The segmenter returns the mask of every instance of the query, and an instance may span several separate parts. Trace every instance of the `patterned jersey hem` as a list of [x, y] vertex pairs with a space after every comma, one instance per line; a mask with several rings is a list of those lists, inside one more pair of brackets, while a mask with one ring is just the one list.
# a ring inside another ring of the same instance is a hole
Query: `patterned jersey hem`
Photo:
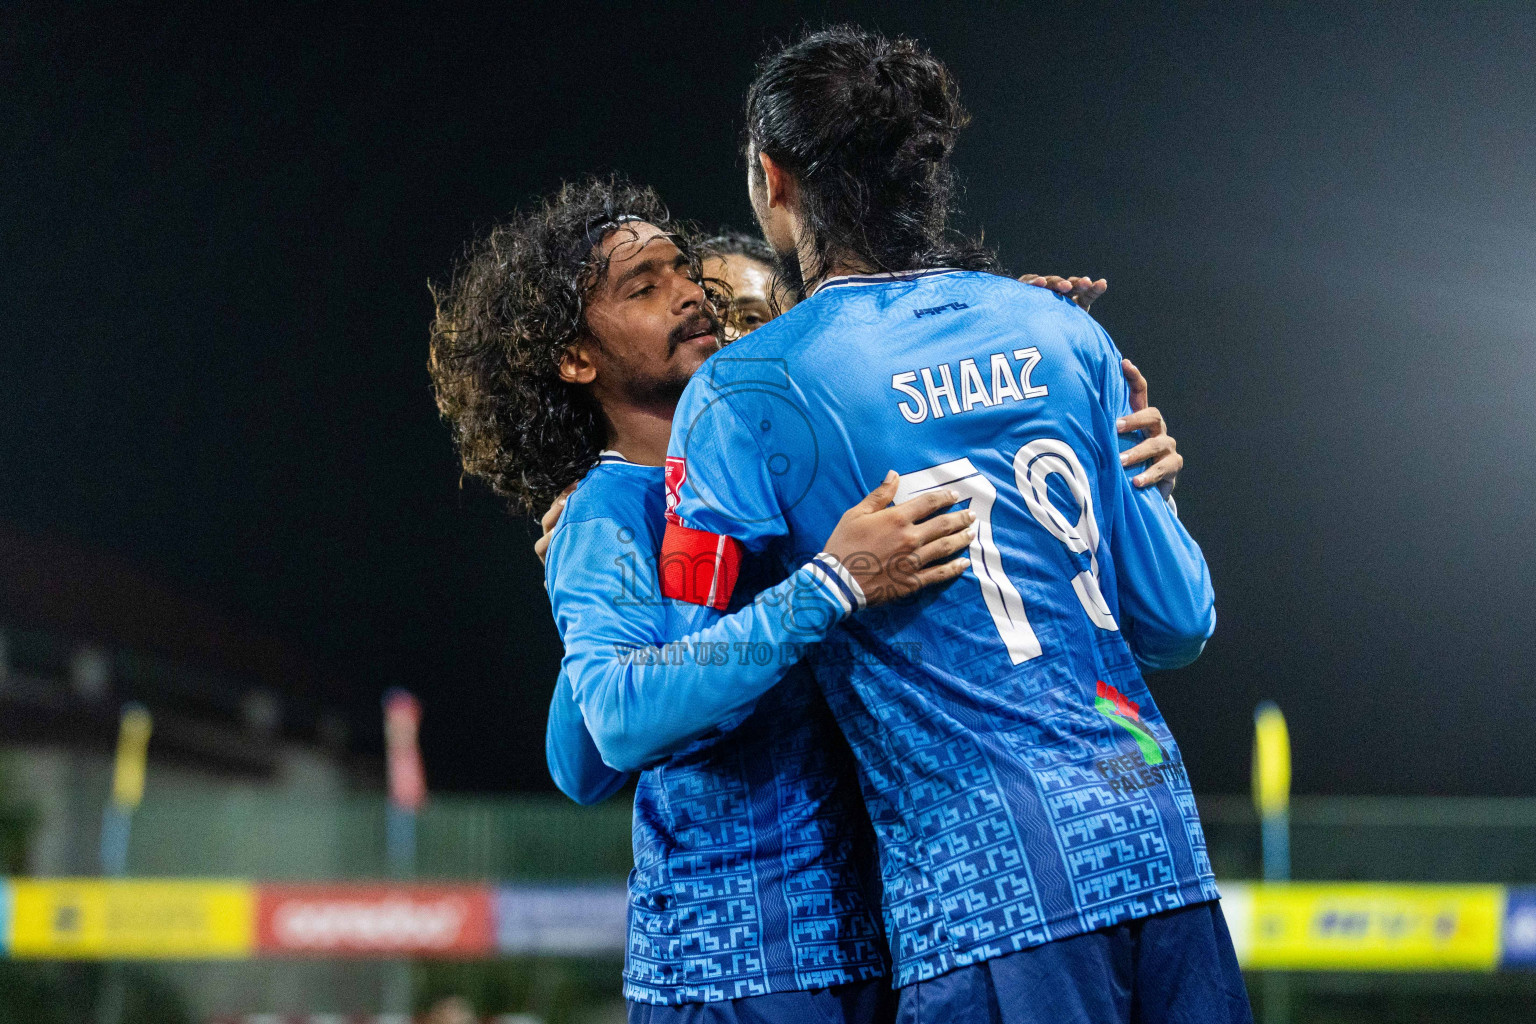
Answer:
[[887, 971], [880, 965], [865, 964], [810, 972], [788, 972], [722, 983], [708, 983], [696, 985], [653, 985], [640, 983], [628, 977], [624, 979], [623, 996], [627, 1001], [664, 1006], [719, 1002], [796, 991], [811, 991], [888, 977]]
[[1080, 914], [1075, 912], [1046, 922], [1045, 927], [1050, 939], [1033, 939], [1023, 932], [994, 942], [985, 942], [963, 949], [947, 946], [927, 956], [911, 959], [897, 971], [896, 987], [901, 988], [917, 983], [930, 981], [956, 970], [1026, 949], [1112, 927], [1125, 922], [1184, 907], [1221, 899], [1213, 876], [1187, 881], [1165, 895], [1156, 903], [1118, 904], [1100, 909], [1099, 915], [1111, 918], [1085, 927]]

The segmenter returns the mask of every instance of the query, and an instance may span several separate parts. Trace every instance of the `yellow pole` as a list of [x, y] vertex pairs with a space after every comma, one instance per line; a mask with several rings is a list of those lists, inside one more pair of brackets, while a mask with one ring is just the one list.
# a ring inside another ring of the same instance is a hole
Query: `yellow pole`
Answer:
[[121, 717], [112, 790], [112, 801], [117, 808], [127, 812], [135, 810], [142, 800], [145, 786], [148, 743], [152, 732], [152, 718], [146, 708], [135, 702], [124, 707]]
[[145, 787], [147, 748], [152, 730], [152, 717], [141, 704], [131, 703], [124, 706], [121, 717], [110, 799], [104, 811], [100, 849], [101, 871], [106, 876], [120, 876], [126, 873], [129, 836], [132, 815], [142, 800]]
[[[1291, 782], [1291, 753], [1288, 732], [1283, 714], [1275, 703], [1267, 701], [1256, 707], [1252, 781], [1254, 802], [1261, 820], [1263, 875], [1266, 882], [1283, 882], [1290, 880], [1291, 866], [1289, 824], [1289, 805]], [[1279, 973], [1267, 972], [1261, 987], [1263, 997], [1261, 1018], [1264, 1024], [1291, 1024], [1291, 994], [1289, 980]]]

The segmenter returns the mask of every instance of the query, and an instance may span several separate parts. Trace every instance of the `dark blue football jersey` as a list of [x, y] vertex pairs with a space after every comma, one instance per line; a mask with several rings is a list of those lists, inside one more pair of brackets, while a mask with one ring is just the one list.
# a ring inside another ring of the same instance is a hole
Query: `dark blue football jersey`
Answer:
[[798, 663], [802, 647], [819, 640], [857, 604], [834, 559], [814, 558], [731, 616], [661, 597], [655, 568], [663, 534], [664, 472], [607, 452], [572, 494], [550, 542], [546, 583], [566, 651], [546, 737], [549, 764], [563, 790], [584, 802], [610, 795], [631, 770], [641, 769], [635, 797], [625, 998], [670, 1006], [820, 988], [887, 976], [884, 945], [866, 888], [872, 888], [873, 839], [857, 787], [851, 756], [814, 681]]
[[[1203, 556], [1159, 492], [1134, 488], [1120, 463], [1116, 419], [1130, 411], [1119, 351], [1095, 321], [1059, 294], [974, 271], [927, 271], [832, 280], [795, 308], [710, 359], [689, 384], [674, 421], [668, 468], [668, 552], [706, 550], [699, 534], [719, 535], [721, 568], [758, 557], [792, 566], [797, 552], [816, 551], [842, 513], [894, 468], [903, 476], [898, 501], [931, 488], [950, 487], [978, 517], [966, 574], [947, 586], [845, 619], [810, 658], [823, 691], [856, 756], [866, 803], [879, 839], [885, 922], [899, 985], [924, 980], [959, 966], [1217, 896], [1182, 758], [1137, 669], [1175, 667], [1193, 660], [1214, 628], [1213, 594]], [[719, 605], [721, 584], [693, 577], [667, 593]]]

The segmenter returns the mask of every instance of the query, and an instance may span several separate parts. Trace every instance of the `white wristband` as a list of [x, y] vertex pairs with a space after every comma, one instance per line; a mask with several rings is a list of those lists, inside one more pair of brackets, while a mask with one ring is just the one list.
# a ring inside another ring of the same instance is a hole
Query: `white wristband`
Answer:
[[836, 557], [826, 552], [821, 552], [805, 565], [816, 580], [843, 607], [845, 615], [866, 607], [866, 597], [858, 581]]

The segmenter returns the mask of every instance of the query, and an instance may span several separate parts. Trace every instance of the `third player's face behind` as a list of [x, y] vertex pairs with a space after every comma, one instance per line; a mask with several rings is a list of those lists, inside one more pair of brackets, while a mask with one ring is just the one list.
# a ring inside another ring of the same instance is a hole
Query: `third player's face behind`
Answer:
[[719, 323], [686, 259], [666, 232], [646, 222], [629, 222], [609, 232], [598, 245], [598, 253], [608, 259], [607, 269], [587, 302], [586, 323], [590, 337], [575, 345], [561, 367], [562, 377], [575, 383], [588, 384], [600, 404], [621, 403], [634, 406], [674, 407], [693, 372], [721, 345]]
[[720, 281], [725, 287], [726, 309], [722, 310], [725, 340], [734, 340], [752, 331], [774, 318], [774, 309], [784, 310], [794, 303], [791, 297], [780, 288], [775, 295], [775, 275], [773, 269], [752, 257], [734, 253], [721, 256], [710, 256], [701, 263], [705, 279]]

